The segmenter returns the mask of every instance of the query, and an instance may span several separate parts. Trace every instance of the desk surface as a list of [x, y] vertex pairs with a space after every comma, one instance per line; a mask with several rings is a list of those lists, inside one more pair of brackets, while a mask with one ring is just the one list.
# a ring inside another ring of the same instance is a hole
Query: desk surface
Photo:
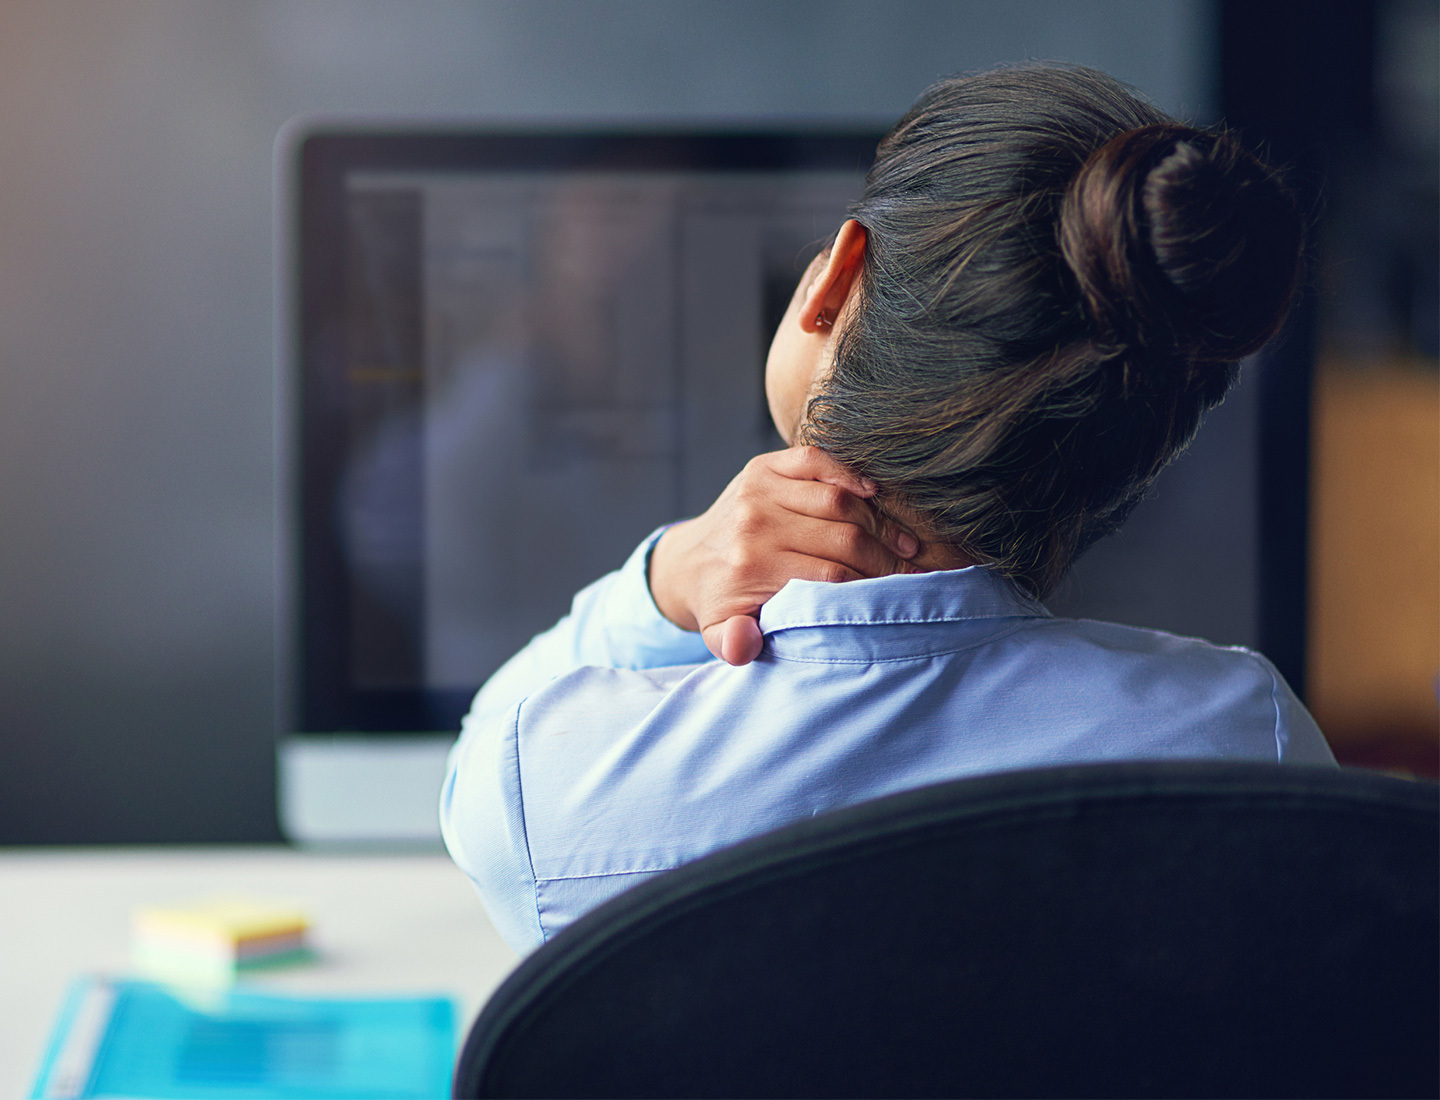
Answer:
[[45, 1041], [71, 978], [85, 972], [124, 973], [127, 969], [130, 912], [138, 905], [179, 902], [218, 892], [238, 891], [296, 903], [312, 916], [316, 962], [252, 978], [255, 986], [306, 993], [447, 993], [456, 999], [462, 1015], [462, 1031], [491, 992], [519, 960], [492, 927], [470, 883], [444, 855], [337, 855], [272, 848], [148, 848], [144, 849], [0, 849], [0, 1097], [27, 1096]]

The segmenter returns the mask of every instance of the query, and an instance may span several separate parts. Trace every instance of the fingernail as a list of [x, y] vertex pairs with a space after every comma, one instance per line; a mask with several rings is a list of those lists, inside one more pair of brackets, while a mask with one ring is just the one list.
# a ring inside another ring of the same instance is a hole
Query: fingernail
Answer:
[[873, 494], [878, 491], [878, 485], [873, 481], [867, 478], [859, 478], [861, 489], [867, 493]]
[[918, 540], [912, 535], [907, 532], [901, 532], [897, 540], [899, 553], [904, 557], [909, 557], [913, 555], [918, 551], [919, 545]]

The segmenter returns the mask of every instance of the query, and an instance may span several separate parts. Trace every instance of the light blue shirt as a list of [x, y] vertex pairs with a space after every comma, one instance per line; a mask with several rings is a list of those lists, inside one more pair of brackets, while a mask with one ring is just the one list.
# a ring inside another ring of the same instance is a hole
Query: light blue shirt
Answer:
[[698, 635], [681, 631], [659, 613], [647, 588], [646, 567], [657, 532], [620, 568], [577, 594], [570, 614], [507, 662], [478, 693], [452, 754], [441, 804], [441, 824], [450, 853], [477, 886], [496, 927], [518, 952], [528, 952], [595, 905], [646, 878], [794, 820], [915, 787], [980, 773], [1051, 765], [1145, 758], [1230, 758], [1334, 765], [1317, 726], [1269, 662], [1249, 650], [1108, 623], [1054, 618], [986, 567], [826, 584], [792, 580], [762, 608], [763, 653], [753, 664], [736, 668], [712, 659]]

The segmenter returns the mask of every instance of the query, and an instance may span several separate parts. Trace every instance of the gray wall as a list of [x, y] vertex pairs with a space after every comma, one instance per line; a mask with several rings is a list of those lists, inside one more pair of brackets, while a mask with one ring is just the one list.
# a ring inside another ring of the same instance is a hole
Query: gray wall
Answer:
[[948, 72], [1037, 56], [1102, 66], [1181, 114], [1207, 113], [1212, 12], [1206, 0], [755, 2], [540, 0], [419, 4], [258, 0], [5, 0], [0, 6], [0, 843], [275, 838], [271, 736], [274, 543], [272, 139], [297, 114], [486, 120], [892, 121], [929, 80]]

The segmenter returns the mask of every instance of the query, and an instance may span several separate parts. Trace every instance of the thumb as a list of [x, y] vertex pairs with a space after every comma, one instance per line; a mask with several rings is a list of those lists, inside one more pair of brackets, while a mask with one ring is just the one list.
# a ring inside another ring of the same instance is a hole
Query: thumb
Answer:
[[702, 629], [702, 637], [707, 647], [714, 655], [732, 665], [741, 666], [750, 663], [758, 657], [763, 647], [763, 637], [756, 618], [746, 615], [736, 615], [722, 622], [712, 624]]

